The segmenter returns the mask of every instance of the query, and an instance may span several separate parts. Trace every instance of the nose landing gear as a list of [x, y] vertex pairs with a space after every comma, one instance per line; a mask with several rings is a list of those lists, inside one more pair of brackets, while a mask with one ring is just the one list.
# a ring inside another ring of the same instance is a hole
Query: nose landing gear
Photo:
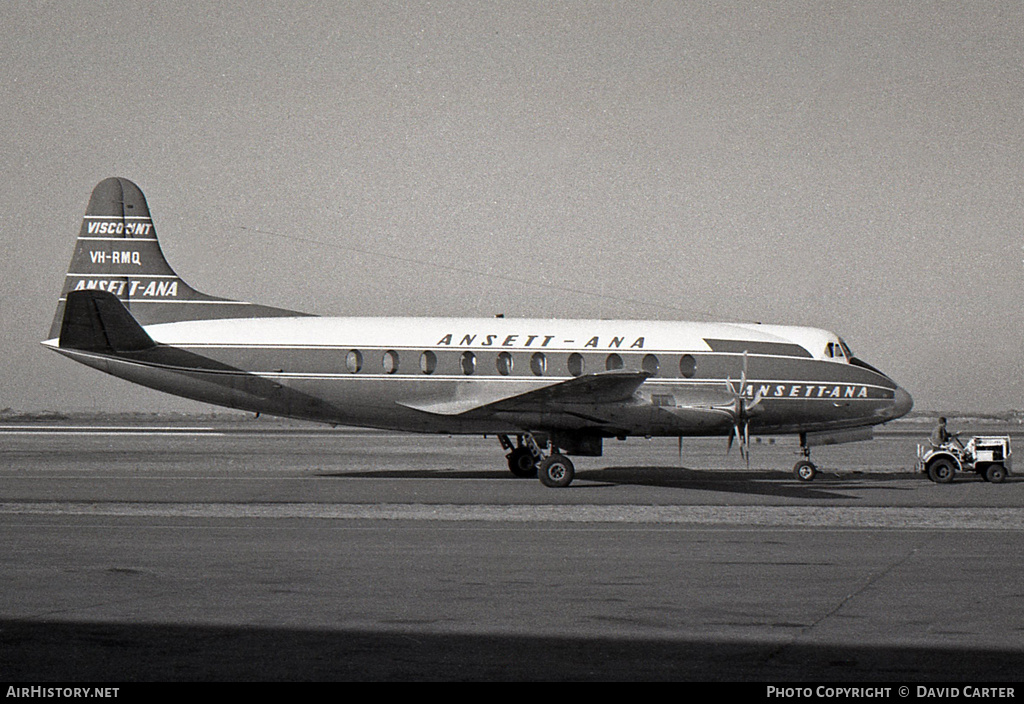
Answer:
[[806, 433], [800, 433], [801, 452], [804, 459], [797, 461], [793, 468], [794, 475], [798, 480], [808, 482], [813, 481], [817, 473], [817, 467], [810, 459], [810, 448], [807, 443]]

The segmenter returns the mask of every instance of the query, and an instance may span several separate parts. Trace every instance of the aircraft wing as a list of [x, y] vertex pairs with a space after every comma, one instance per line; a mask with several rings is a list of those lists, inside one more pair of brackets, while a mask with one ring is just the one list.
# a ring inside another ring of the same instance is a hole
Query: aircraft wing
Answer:
[[438, 415], [455, 416], [477, 411], [502, 412], [516, 411], [520, 412], [546, 410], [555, 405], [614, 403], [628, 400], [650, 375], [645, 372], [615, 370], [584, 375], [566, 381], [545, 385], [525, 391], [510, 391], [510, 386], [500, 382], [494, 385], [470, 386], [466, 396], [453, 398], [399, 401], [402, 406]]

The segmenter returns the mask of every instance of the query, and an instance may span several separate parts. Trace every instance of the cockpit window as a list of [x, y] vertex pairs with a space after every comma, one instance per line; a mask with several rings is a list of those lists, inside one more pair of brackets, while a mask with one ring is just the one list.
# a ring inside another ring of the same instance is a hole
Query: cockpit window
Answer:
[[837, 341], [831, 341], [826, 344], [825, 353], [826, 358], [838, 361], [847, 361], [852, 357], [847, 346], [840, 340]]

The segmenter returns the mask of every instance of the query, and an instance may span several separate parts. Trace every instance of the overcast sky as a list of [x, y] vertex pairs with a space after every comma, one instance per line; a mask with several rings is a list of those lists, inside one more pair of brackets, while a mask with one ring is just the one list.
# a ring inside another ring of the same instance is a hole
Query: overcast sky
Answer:
[[697, 319], [808, 325], [834, 329], [859, 355], [910, 390], [919, 409], [1003, 411], [1024, 405], [1024, 2], [722, 2], [259, 2], [17, 2], [6, 2], [0, 33], [0, 316], [0, 409], [211, 410], [102, 375], [42, 348], [90, 191], [105, 176], [129, 177], [146, 192], [164, 251], [184, 280], [207, 293], [322, 314]]

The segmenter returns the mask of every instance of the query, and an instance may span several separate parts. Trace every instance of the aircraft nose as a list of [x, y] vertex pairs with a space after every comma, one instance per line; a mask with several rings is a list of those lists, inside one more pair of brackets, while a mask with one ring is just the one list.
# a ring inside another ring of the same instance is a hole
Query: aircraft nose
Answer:
[[894, 395], [894, 402], [891, 414], [892, 419], [900, 418], [908, 413], [913, 407], [913, 400], [911, 396], [906, 390], [901, 387], [896, 387]]

